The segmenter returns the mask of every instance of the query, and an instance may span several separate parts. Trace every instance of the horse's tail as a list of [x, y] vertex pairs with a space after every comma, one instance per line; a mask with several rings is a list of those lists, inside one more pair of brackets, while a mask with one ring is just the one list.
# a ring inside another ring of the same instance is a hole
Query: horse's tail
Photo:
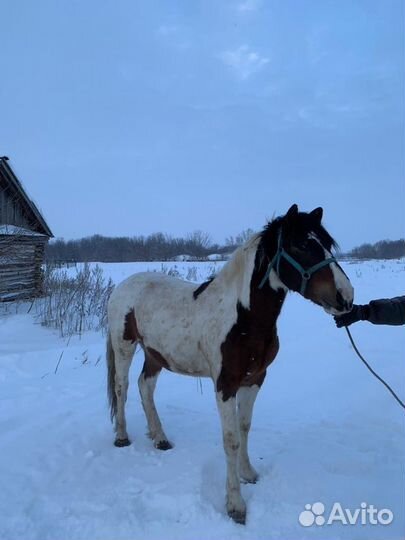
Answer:
[[115, 391], [115, 375], [116, 371], [115, 366], [115, 355], [111, 340], [111, 336], [110, 332], [108, 332], [106, 352], [107, 368], [108, 375], [107, 376], [107, 389], [108, 399], [110, 410], [110, 416], [112, 423], [117, 411], [117, 399]]

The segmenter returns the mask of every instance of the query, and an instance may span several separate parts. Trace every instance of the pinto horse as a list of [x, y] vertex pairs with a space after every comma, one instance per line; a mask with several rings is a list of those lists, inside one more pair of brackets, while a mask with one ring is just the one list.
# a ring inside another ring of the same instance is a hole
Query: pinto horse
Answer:
[[108, 337], [107, 342], [108, 392], [111, 411], [111, 420], [115, 419], [116, 447], [129, 445], [125, 416], [129, 369], [137, 343], [143, 348], [145, 360], [138, 384], [150, 435], [156, 448], [164, 451], [172, 447], [164, 431], [156, 409], [153, 396], [158, 376], [163, 367], [176, 373], [198, 377], [209, 377], [213, 380], [222, 428], [227, 467], [226, 493], [228, 514], [235, 522], [245, 524], [246, 505], [241, 495], [240, 481], [256, 483], [258, 476], [248, 457], [248, 439], [254, 402], [266, 375], [266, 370], [276, 357], [279, 347], [276, 323], [288, 290], [295, 291], [334, 315], [345, 313], [352, 308], [353, 287], [331, 252], [337, 244], [321, 224], [323, 209], [318, 208], [309, 213], [300, 212], [294, 204], [285, 215], [275, 219], [238, 249], [215, 277], [197, 288], [193, 284], [163, 274], [141, 273], [133, 275], [116, 287], [111, 296], [108, 307]]

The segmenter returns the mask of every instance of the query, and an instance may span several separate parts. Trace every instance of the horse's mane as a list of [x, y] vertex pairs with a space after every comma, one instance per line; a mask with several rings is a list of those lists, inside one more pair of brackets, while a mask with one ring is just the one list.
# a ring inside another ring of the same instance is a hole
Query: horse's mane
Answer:
[[[218, 274], [227, 273], [233, 273], [237, 271], [240, 271], [244, 263], [244, 256], [246, 251], [250, 249], [253, 245], [257, 243], [259, 237], [259, 233], [256, 233], [243, 244], [236, 249], [232, 254], [231, 258], [227, 261]], [[194, 299], [197, 299], [215, 279], [216, 275], [214, 275], [204, 282], [196, 289], [193, 291], [193, 295]], [[257, 246], [255, 246], [256, 251]]]
[[[286, 231], [287, 235], [291, 232], [311, 233], [315, 234], [323, 246], [330, 251], [332, 249], [339, 249], [339, 245], [336, 241], [320, 223], [312, 219], [309, 213], [300, 212], [297, 216], [295, 221], [292, 226], [292, 231]], [[278, 230], [283, 226], [284, 216], [271, 219], [258, 235], [260, 239], [259, 247], [264, 249], [267, 253], [273, 249], [268, 250], [270, 244], [274, 244], [277, 240]]]
[[195, 290], [193, 291], [193, 295], [194, 299], [197, 299], [200, 294], [206, 289], [215, 278], [215, 275], [209, 278], [204, 282]]

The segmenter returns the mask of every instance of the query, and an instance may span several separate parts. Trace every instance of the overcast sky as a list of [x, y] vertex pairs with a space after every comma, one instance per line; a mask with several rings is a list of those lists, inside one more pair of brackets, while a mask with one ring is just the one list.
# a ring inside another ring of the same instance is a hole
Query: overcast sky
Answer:
[[10, 163], [37, 204], [57, 237], [74, 238], [97, 233], [107, 235], [136, 235], [162, 231], [179, 236], [197, 229], [208, 231], [217, 242], [248, 227], [261, 228], [267, 219], [285, 212], [295, 201], [303, 211], [324, 206], [324, 223], [345, 250], [365, 241], [405, 237], [404, 8], [403, 0], [182, 0], [129, 0], [121, 1], [85, 0], [0, 0], [2, 19], [0, 45], [1, 76], [0, 155], [9, 155]]

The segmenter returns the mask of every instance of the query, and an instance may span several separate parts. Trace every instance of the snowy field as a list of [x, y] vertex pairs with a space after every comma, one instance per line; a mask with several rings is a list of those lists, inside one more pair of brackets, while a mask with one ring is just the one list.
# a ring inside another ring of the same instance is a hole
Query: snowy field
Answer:
[[[137, 352], [132, 368], [128, 407], [128, 429], [133, 445], [115, 449], [107, 410], [104, 338], [95, 332], [65, 342], [54, 332], [39, 326], [25, 305], [0, 316], [0, 538], [6, 540], [37, 540], [240, 539], [397, 540], [405, 537], [405, 414], [378, 381], [366, 370], [352, 350], [344, 330], [337, 330], [330, 315], [293, 293], [287, 299], [279, 321], [280, 351], [268, 374], [255, 406], [250, 442], [251, 461], [261, 475], [258, 484], [241, 487], [248, 507], [246, 527], [234, 524], [226, 515], [224, 501], [225, 464], [219, 425], [211, 382], [164, 373], [159, 380], [155, 399], [166, 431], [175, 448], [167, 452], [156, 451], [145, 434], [146, 426], [136, 382], [142, 363], [142, 352]], [[351, 331], [362, 352], [379, 373], [390, 382], [405, 400], [405, 329], [400, 327], [379, 327], [359, 322]], [[355, 288], [355, 301], [362, 304], [374, 298], [404, 294], [405, 261], [343, 264]], [[362, 503], [392, 510], [394, 518], [390, 525], [345, 525], [338, 523], [302, 527], [297, 518], [307, 505], [317, 502], [325, 504], [325, 517], [335, 501], [354, 511]], [[134, 272], [147, 268], [161, 270], [161, 263], [101, 264], [107, 276], [118, 282]], [[223, 263], [176, 263], [180, 274], [201, 281]]]

